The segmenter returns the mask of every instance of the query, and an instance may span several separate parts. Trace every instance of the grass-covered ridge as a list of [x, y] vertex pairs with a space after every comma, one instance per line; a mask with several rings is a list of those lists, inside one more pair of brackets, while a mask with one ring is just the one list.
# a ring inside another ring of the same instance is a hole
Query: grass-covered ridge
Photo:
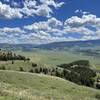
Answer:
[[77, 84], [81, 85], [85, 85], [90, 87], [94, 87], [94, 82], [95, 82], [94, 78], [96, 77], [96, 72], [90, 68], [90, 64], [89, 61], [85, 60], [78, 60], [80, 61], [75, 61], [71, 63], [67, 64], [63, 64], [58, 66], [49, 66], [36, 64], [28, 61], [14, 61], [13, 65], [11, 62], [5, 62], [5, 64], [1, 64], [0, 66], [0, 70], [11, 70], [24, 72], [35, 73], [44, 74], [48, 75], [55, 76], [62, 78], [66, 80], [68, 80]]
[[[97, 88], [96, 90], [94, 84], [96, 81], [96, 77], [97, 79], [96, 73], [92, 65], [90, 64], [92, 63], [87, 60], [89, 59], [83, 60], [81, 60], [77, 58], [74, 56], [68, 56], [69, 54], [65, 52], [48, 51], [44, 51], [22, 52], [18, 51], [17, 53], [16, 51], [16, 55], [21, 55], [26, 58], [30, 58], [28, 59], [30, 60], [26, 59], [21, 60], [17, 59], [10, 59], [6, 61], [0, 61], [0, 100], [75, 100], [99, 100], [100, 98], [100, 92]], [[83, 86], [82, 85], [90, 86], [91, 88]], [[10, 57], [12, 58], [13, 56], [13, 51], [11, 55]], [[10, 55], [9, 54], [9, 53], [6, 54]], [[73, 58], [76, 58], [75, 60]], [[73, 60], [75, 61], [73, 62], [72, 62]], [[71, 63], [68, 62], [70, 61]], [[86, 84], [83, 83], [85, 82]], [[2, 55], [5, 55], [6, 53], [5, 54]], [[94, 90], [93, 88], [94, 86]]]
[[0, 71], [0, 100], [100, 100], [95, 97], [100, 94], [100, 91], [90, 88], [82, 86], [79, 86], [75, 84], [60, 78], [55, 77], [51, 76], [42, 75], [36, 74], [34, 74], [22, 72], [6, 71], [8, 70], [4, 71]]

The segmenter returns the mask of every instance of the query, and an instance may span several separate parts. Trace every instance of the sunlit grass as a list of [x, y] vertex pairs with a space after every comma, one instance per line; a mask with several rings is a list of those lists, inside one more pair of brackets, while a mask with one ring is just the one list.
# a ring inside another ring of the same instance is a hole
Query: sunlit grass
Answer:
[[24, 73], [19, 72], [9, 71], [0, 71], [0, 100], [6, 100], [5, 98], [9, 98], [7, 100], [20, 100], [20, 98], [22, 98], [21, 100], [98, 100], [95, 97], [96, 94], [100, 94], [100, 91], [95, 89], [90, 88], [82, 86], [79, 86], [66, 80], [61, 79], [56, 77], [36, 74], [32, 74], [23, 72]]

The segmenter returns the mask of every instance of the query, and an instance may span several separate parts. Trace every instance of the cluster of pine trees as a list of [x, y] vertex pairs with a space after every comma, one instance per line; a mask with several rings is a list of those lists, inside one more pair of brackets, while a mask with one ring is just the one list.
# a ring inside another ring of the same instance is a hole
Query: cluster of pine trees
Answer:
[[21, 55], [17, 55], [14, 53], [10, 51], [4, 51], [0, 50], [0, 61], [4, 61], [13, 60], [30, 60], [30, 59], [25, 57]]
[[[80, 85], [85, 85], [91, 87], [93, 87], [94, 83], [95, 82], [93, 78], [96, 76], [96, 72], [92, 70], [89, 66], [89, 61], [81, 60], [79, 61], [73, 62], [69, 64], [64, 64], [60, 65], [57, 67], [46, 68], [42, 67], [38, 67], [38, 65], [33, 63], [32, 62], [32, 67], [29, 71], [29, 72], [34, 73], [41, 73], [49, 75], [55, 76], [66, 79], [67, 80], [68, 80]], [[23, 71], [22, 69], [21, 71]]]
[[85, 60], [78, 60], [80, 61], [76, 61], [69, 64], [62, 64], [57, 66], [63, 68], [64, 68], [64, 77], [69, 80], [78, 84], [80, 84], [92, 87], [93, 86], [95, 81], [94, 78], [96, 76], [96, 72], [90, 68], [90, 66], [89, 61]]

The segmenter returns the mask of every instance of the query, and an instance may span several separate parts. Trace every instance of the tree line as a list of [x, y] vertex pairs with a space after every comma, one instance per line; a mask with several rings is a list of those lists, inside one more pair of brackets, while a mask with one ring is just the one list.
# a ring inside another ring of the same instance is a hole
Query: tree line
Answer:
[[94, 77], [96, 77], [96, 73], [92, 68], [91, 70], [90, 64], [88, 60], [78, 60], [80, 61], [76, 61], [69, 64], [62, 64], [57, 66], [65, 69], [63, 70], [65, 71], [64, 74], [66, 75], [64, 75], [66, 79], [67, 79], [78, 84], [80, 84], [92, 87], [94, 86], [94, 81], [95, 83]]
[[10, 51], [4, 51], [0, 50], [0, 61], [4, 61], [13, 60], [30, 60], [30, 59], [25, 57], [21, 55], [18, 55]]
[[[95, 83], [94, 77], [96, 77], [96, 72], [90, 68], [89, 61], [81, 60], [80, 61], [76, 61], [69, 64], [63, 64], [59, 65], [56, 67], [51, 67], [49, 68], [45, 67], [47, 68], [42, 67], [38, 67], [38, 65], [33, 63], [32, 64], [32, 68], [28, 70], [30, 71], [28, 72], [35, 73], [41, 73], [45, 74], [59, 77], [70, 81], [80, 85], [84, 85], [86, 86], [93, 87], [94, 85], [94, 81]], [[24, 71], [24, 69], [22, 68], [20, 68], [20, 71]]]

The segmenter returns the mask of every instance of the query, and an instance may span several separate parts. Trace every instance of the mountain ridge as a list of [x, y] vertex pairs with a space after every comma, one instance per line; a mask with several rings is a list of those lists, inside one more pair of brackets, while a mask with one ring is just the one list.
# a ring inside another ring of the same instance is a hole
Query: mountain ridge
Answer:
[[93, 40], [79, 41], [69, 41], [55, 42], [43, 44], [14, 44], [4, 43], [0, 43], [0, 47], [1, 49], [12, 50], [19, 50], [30, 51], [34, 49], [35, 48], [40, 49], [44, 49], [48, 50], [59, 49], [57, 50], [66, 48], [70, 49], [68, 48], [79, 47], [81, 48], [82, 46], [83, 48], [88, 47], [100, 46], [100, 39], [97, 40]]
[[38, 45], [36, 48], [45, 49], [58, 49], [56, 48], [60, 49], [64, 49], [62, 48], [67, 47], [69, 48], [77, 46], [82, 47], [86, 47], [99, 46], [100, 44], [100, 39], [96, 40], [92, 40], [82, 41], [66, 41], [60, 42], [56, 42], [45, 44]]

